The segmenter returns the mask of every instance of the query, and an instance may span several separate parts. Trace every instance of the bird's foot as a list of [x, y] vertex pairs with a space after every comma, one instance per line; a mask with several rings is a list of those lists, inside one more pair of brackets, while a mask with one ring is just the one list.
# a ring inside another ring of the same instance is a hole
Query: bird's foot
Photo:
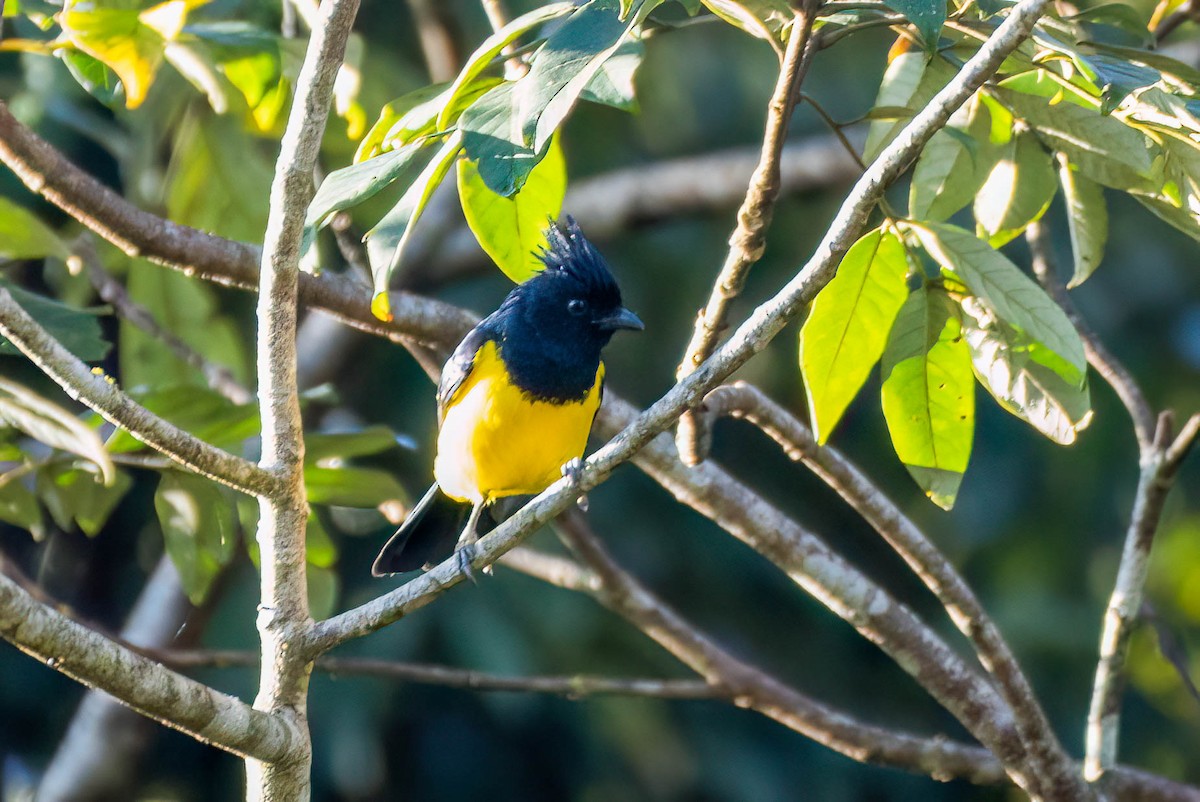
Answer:
[[475, 544], [479, 538], [474, 531], [464, 531], [455, 548], [456, 564], [461, 573], [473, 584], [478, 584], [478, 580], [472, 564], [476, 554]]
[[[578, 488], [582, 485], [582, 474], [584, 467], [583, 459], [577, 457], [570, 460], [562, 466], [561, 473], [573, 487]], [[579, 495], [576, 503], [579, 509], [585, 513], [588, 509], [588, 498], [585, 492]]]

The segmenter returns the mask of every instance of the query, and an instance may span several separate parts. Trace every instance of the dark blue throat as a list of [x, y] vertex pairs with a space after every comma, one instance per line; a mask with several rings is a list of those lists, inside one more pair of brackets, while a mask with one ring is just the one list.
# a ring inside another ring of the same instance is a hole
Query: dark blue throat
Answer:
[[543, 339], [519, 337], [505, 337], [499, 343], [501, 357], [507, 368], [512, 381], [518, 388], [535, 400], [560, 404], [582, 401], [593, 387], [600, 360], [601, 343], [585, 342], [567, 343], [548, 341]]

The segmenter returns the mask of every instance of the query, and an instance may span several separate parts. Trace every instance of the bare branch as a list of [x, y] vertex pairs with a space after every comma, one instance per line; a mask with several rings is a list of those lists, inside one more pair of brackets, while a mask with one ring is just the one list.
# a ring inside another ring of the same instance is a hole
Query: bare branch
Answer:
[[998, 688], [1012, 712], [1022, 739], [1048, 784], [1045, 794], [1053, 799], [1081, 798], [1087, 795], [1076, 770], [1059, 743], [1014, 655], [971, 589], [947, 559], [908, 517], [853, 464], [833, 448], [819, 446], [808, 427], [752, 385], [739, 382], [717, 388], [708, 394], [697, 417], [702, 443], [706, 449], [711, 442], [711, 427], [717, 418], [729, 415], [747, 420], [777, 442], [791, 459], [803, 462], [832, 488], [888, 542], [943, 605], [959, 630], [970, 640], [984, 667], [996, 678]]
[[101, 689], [138, 712], [200, 740], [241, 756], [272, 762], [290, 753], [303, 738], [290, 724], [277, 717], [255, 710], [241, 701], [174, 672], [72, 620], [36, 599], [6, 572], [7, 562], [0, 556], [0, 636], [25, 653], [87, 686]]
[[602, 604], [622, 616], [715, 686], [724, 688], [735, 705], [752, 709], [830, 748], [859, 761], [900, 768], [943, 779], [961, 777], [982, 785], [1004, 782], [1003, 767], [986, 751], [952, 742], [940, 736], [926, 738], [886, 730], [865, 723], [803, 695], [759, 669], [732, 656], [650, 592], [614, 562], [577, 509], [562, 515], [555, 525], [564, 541], [600, 579], [600, 585], [589, 592]]
[[1115, 358], [1088, 324], [1074, 304], [1058, 276], [1048, 235], [1040, 222], [1034, 221], [1026, 229], [1026, 240], [1031, 250], [1033, 271], [1041, 284], [1065, 312], [1082, 340], [1089, 363], [1112, 388], [1127, 410], [1132, 420], [1138, 444], [1143, 451], [1152, 446], [1155, 429], [1155, 415], [1137, 382], [1120, 361]]
[[307, 738], [306, 697], [311, 665], [299, 648], [312, 625], [307, 591], [305, 534], [308, 514], [303, 475], [304, 440], [298, 395], [296, 341], [300, 251], [306, 210], [315, 192], [312, 179], [327, 119], [335, 80], [359, 4], [358, 0], [327, 0], [320, 5], [296, 87], [275, 170], [259, 274], [257, 364], [262, 432], [262, 469], [279, 478], [278, 490], [260, 499], [257, 540], [261, 553], [261, 593], [258, 621], [262, 657], [259, 692], [254, 706], [290, 720], [306, 736], [285, 760], [270, 764], [247, 760], [248, 793], [252, 798], [266, 800], [307, 800], [310, 794], [311, 748]]
[[278, 483], [275, 477], [246, 460], [228, 453], [196, 438], [140, 406], [101, 375], [96, 374], [67, 350], [24, 311], [7, 290], [0, 288], [0, 332], [70, 395], [155, 449], [188, 468], [250, 495], [260, 496], [274, 491]]
[[453, 36], [448, 28], [444, 16], [444, 4], [430, 0], [408, 0], [411, 9], [431, 83], [452, 81], [458, 71], [459, 59]]
[[[706, 304], [697, 317], [692, 336], [676, 372], [676, 379], [684, 378], [711, 355], [725, 326], [731, 304], [741, 293], [750, 269], [760, 259], [765, 248], [766, 235], [780, 191], [780, 160], [797, 96], [815, 51], [814, 42], [811, 36], [814, 19], [814, 3], [808, 1], [795, 11], [792, 29], [774, 90], [769, 102], [764, 136], [759, 160], [737, 214], [737, 223], [729, 242], [729, 249]], [[685, 464], [694, 464], [695, 430], [693, 414], [685, 413], [679, 420], [676, 443]]]

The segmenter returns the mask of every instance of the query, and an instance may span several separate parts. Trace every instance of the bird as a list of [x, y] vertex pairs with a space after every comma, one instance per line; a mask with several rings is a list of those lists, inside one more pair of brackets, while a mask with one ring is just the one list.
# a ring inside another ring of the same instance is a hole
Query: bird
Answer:
[[507, 499], [538, 494], [562, 476], [573, 477], [578, 469], [602, 395], [606, 372], [600, 354], [617, 330], [644, 330], [641, 319], [623, 305], [620, 290], [609, 266], [570, 215], [565, 226], [551, 220], [538, 256], [544, 268], [512, 290], [497, 309], [467, 333], [443, 368], [437, 395], [439, 428], [434, 465], [434, 482], [381, 550], [371, 569], [376, 578], [416, 570], [456, 553], [461, 571], [473, 578], [470, 565], [474, 542], [500, 519], [493, 516]]

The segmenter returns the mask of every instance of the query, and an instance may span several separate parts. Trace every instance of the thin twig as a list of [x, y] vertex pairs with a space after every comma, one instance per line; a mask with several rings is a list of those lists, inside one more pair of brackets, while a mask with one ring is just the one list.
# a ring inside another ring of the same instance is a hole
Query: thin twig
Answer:
[[131, 399], [103, 376], [96, 374], [43, 329], [12, 297], [7, 290], [0, 288], [0, 332], [71, 396], [97, 412], [107, 420], [128, 431], [136, 438], [188, 468], [250, 495], [259, 496], [276, 491], [279, 482], [274, 476], [248, 461], [210, 445], [155, 415]]
[[708, 393], [697, 417], [701, 446], [707, 450], [711, 443], [713, 423], [725, 415], [745, 419], [777, 442], [791, 459], [801, 461], [829, 485], [888, 542], [943, 605], [958, 629], [970, 640], [983, 666], [996, 678], [998, 688], [1013, 714], [1023, 742], [1038, 766], [1048, 799], [1079, 799], [1088, 796], [1068, 756], [1064, 752], [1017, 661], [1000, 632], [968, 586], [949, 561], [907, 516], [851, 462], [833, 448], [819, 447], [809, 427], [750, 384], [739, 382], [720, 387]]
[[431, 83], [447, 82], [453, 79], [457, 73], [460, 61], [454, 38], [446, 23], [444, 4], [433, 0], [409, 0], [409, 5], [412, 12], [419, 40]]
[[38, 661], [88, 686], [102, 689], [124, 704], [153, 719], [234, 754], [272, 761], [290, 753], [302, 737], [284, 720], [256, 710], [241, 701], [170, 670], [60, 613], [52, 606], [37, 599], [11, 576], [8, 561], [0, 554], [0, 636]]
[[1125, 367], [1106, 347], [1075, 306], [1058, 275], [1049, 237], [1044, 226], [1036, 221], [1026, 229], [1026, 240], [1032, 254], [1032, 268], [1037, 279], [1066, 314], [1082, 340], [1088, 362], [1113, 389], [1131, 417], [1140, 450], [1144, 451], [1153, 445], [1156, 416], [1137, 382]]
[[1193, 0], [1188, 0], [1163, 20], [1152, 32], [1155, 44], [1159, 45], [1172, 33], [1184, 23], [1189, 21], [1196, 22], [1200, 16], [1200, 11]]
[[[441, 665], [359, 658], [322, 657], [315, 662], [315, 669], [331, 675], [370, 677], [480, 691], [542, 693], [574, 699], [603, 694], [672, 699], [725, 699], [729, 695], [725, 689], [700, 680], [607, 677], [584, 674], [575, 675], [510, 677]], [[148, 650], [146, 655], [177, 670], [203, 668], [258, 667], [259, 656], [251, 651], [184, 650]]]
[[899, 14], [886, 14], [879, 17], [834, 28], [822, 29], [816, 36], [818, 50], [822, 50], [832, 46], [843, 38], [865, 30], [881, 27], [889, 27], [900, 26], [909, 24], [907, 18]]
[[90, 282], [100, 298], [112, 307], [118, 316], [162, 343], [181, 361], [200, 372], [204, 376], [209, 387], [236, 404], [248, 404], [253, 402], [255, 397], [252, 392], [236, 380], [228, 368], [209, 360], [160, 323], [148, 309], [132, 299], [124, 286], [105, 269], [88, 237], [81, 237], [74, 245], [75, 255], [80, 258], [86, 271]]
[[[737, 224], [729, 240], [729, 249], [706, 304], [697, 317], [691, 339], [676, 372], [676, 379], [684, 378], [709, 357], [726, 325], [730, 306], [741, 293], [750, 269], [761, 257], [780, 187], [780, 160], [796, 99], [814, 52], [811, 35], [816, 4], [807, 1], [795, 14], [791, 33], [774, 90], [769, 103], [760, 158], [737, 214]], [[686, 413], [680, 418], [676, 438], [677, 446], [685, 464], [694, 464], [695, 431], [692, 413]]]
[[818, 115], [834, 135], [847, 153], [859, 167], [861, 171], [866, 171], [866, 166], [858, 152], [845, 133], [845, 126], [835, 121], [822, 105], [811, 96], [801, 91], [797, 95], [798, 100], [807, 103]]

